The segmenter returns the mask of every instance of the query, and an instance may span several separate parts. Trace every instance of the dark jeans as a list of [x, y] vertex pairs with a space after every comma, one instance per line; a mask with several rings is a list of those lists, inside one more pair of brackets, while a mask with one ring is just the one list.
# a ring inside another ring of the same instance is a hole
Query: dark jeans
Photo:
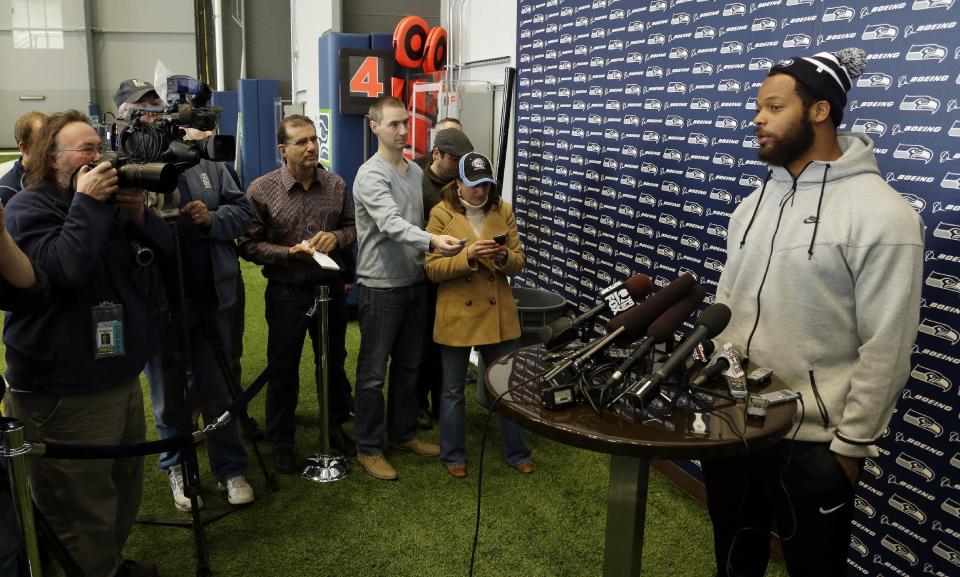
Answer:
[[358, 452], [364, 454], [381, 454], [385, 448], [384, 421], [385, 417], [383, 389], [387, 374], [388, 358], [390, 363], [389, 387], [387, 393], [386, 432], [391, 442], [400, 443], [413, 439], [416, 435], [417, 400], [416, 395], [418, 368], [421, 355], [426, 307], [426, 285], [422, 282], [411, 286], [384, 289], [360, 286], [358, 311], [361, 337], [357, 366], [355, 431], [357, 435]]
[[[315, 386], [320, 387], [322, 383], [320, 377], [319, 332], [320, 312], [306, 325], [295, 331], [313, 304], [317, 293], [317, 288], [282, 284], [270, 280], [265, 293], [265, 315], [268, 326], [268, 357], [270, 365], [275, 365], [273, 376], [268, 384], [266, 404], [266, 431], [268, 442], [275, 448], [292, 448], [294, 444], [296, 407], [298, 402], [300, 359], [307, 331], [314, 346]], [[330, 431], [340, 426], [349, 418], [350, 404], [350, 384], [343, 369], [346, 357], [345, 340], [347, 319], [343, 282], [338, 280], [330, 285], [330, 300], [328, 307], [329, 382], [328, 387], [330, 404], [328, 414]], [[281, 348], [292, 337], [292, 345], [280, 356]], [[321, 393], [317, 388], [318, 399]]]
[[7, 491], [8, 472], [4, 465], [0, 465], [0, 507], [0, 577], [19, 577], [19, 568], [18, 556], [20, 539], [17, 521], [15, 517], [13, 503], [11, 496]]
[[847, 575], [846, 562], [850, 538], [854, 490], [842, 467], [826, 443], [781, 441], [770, 447], [755, 450], [749, 455], [728, 459], [702, 461], [709, 510], [714, 530], [715, 555], [719, 577], [763, 577], [769, 558], [769, 535], [775, 520], [790, 577], [843, 577]]
[[439, 419], [443, 374], [441, 346], [434, 342], [433, 336], [436, 312], [438, 284], [426, 281], [427, 303], [423, 347], [419, 369], [419, 376], [417, 392], [418, 407], [421, 412], [425, 412], [429, 409], [431, 414], [435, 419]]
[[[222, 351], [225, 362], [229, 363], [230, 354], [229, 335], [229, 310], [198, 312], [195, 306], [186, 322], [190, 335], [190, 357], [194, 388], [203, 416], [204, 424], [211, 424], [227, 410], [233, 400], [223, 369], [218, 360], [218, 354]], [[155, 424], [160, 439], [167, 439], [193, 430], [192, 411], [186, 402], [185, 393], [187, 388], [185, 369], [178, 353], [180, 324], [165, 318], [161, 325], [162, 352], [148, 361], [144, 371], [149, 384]], [[239, 437], [238, 419], [234, 419], [227, 426], [207, 435], [206, 442], [208, 457], [214, 477], [222, 482], [238, 475], [245, 475], [247, 470], [247, 457]], [[161, 453], [158, 466], [165, 471], [183, 461], [180, 450]], [[212, 315], [209, 319], [200, 318], [205, 314]]]

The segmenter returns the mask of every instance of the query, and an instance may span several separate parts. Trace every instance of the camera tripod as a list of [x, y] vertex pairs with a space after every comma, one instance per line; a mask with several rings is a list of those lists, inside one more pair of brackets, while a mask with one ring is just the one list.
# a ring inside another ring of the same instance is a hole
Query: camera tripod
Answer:
[[[174, 241], [173, 263], [165, 268], [172, 274], [167, 280], [166, 317], [162, 325], [163, 383], [165, 400], [176, 404], [175, 415], [177, 427], [189, 431], [193, 426], [190, 404], [189, 384], [193, 375], [193, 344], [190, 333], [197, 330], [206, 340], [213, 354], [217, 371], [225, 384], [232, 403], [243, 393], [235, 379], [223, 347], [223, 338], [216, 317], [216, 306], [203, 306], [211, 303], [189, 299], [185, 284], [183, 235], [178, 212], [176, 216], [161, 214], [171, 230]], [[201, 516], [198, 495], [200, 476], [196, 448], [192, 444], [182, 450], [180, 463], [184, 482], [184, 494], [191, 500], [190, 521], [149, 518], [138, 518], [139, 523], [192, 529], [197, 559], [196, 576], [201, 577], [212, 575], [204, 527], [238, 510], [233, 508], [205, 517]], [[262, 454], [257, 443], [257, 425], [248, 415], [244, 407], [237, 412], [239, 423], [245, 432], [268, 487], [272, 492], [277, 489], [276, 481], [269, 473]], [[215, 422], [206, 422], [210, 415], [206, 415], [205, 422], [207, 429], [216, 424], [223, 425], [222, 418]], [[197, 382], [196, 387], [202, 387], [203, 383]]]

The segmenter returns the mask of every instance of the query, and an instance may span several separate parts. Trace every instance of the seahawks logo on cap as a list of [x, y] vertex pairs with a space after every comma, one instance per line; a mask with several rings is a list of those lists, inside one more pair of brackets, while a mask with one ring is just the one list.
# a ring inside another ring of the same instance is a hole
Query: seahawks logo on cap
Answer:
[[482, 157], [478, 157], [473, 160], [471, 164], [474, 169], [478, 170], [482, 170], [486, 168], [486, 162]]

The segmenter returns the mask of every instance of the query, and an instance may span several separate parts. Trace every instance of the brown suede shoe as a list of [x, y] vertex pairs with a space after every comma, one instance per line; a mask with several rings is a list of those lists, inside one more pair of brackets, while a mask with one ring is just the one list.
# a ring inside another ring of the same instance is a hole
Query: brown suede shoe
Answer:
[[454, 464], [452, 465], [444, 465], [447, 472], [453, 477], [459, 479], [467, 477], [467, 469], [465, 465], [461, 464]]
[[439, 456], [440, 452], [440, 448], [439, 445], [423, 441], [417, 438], [413, 438], [403, 443], [392, 444], [392, 448], [394, 449], [411, 451], [420, 456], [429, 457]]
[[521, 463], [513, 468], [520, 473], [527, 475], [531, 474], [535, 471], [535, 466], [533, 461], [527, 461], [529, 462]]
[[387, 460], [383, 454], [373, 454], [371, 455], [359, 453], [356, 458], [366, 471], [369, 474], [375, 478], [382, 480], [398, 480], [398, 476], [397, 472], [394, 468]]

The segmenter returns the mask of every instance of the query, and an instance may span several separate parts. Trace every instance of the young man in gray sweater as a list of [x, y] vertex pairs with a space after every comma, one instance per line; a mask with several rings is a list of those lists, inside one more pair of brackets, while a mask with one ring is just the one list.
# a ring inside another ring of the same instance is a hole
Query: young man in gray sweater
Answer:
[[875, 443], [890, 420], [898, 396], [908, 377], [910, 356], [918, 325], [923, 262], [923, 227], [921, 219], [883, 179], [877, 165], [871, 140], [863, 134], [837, 134], [851, 84], [866, 66], [865, 54], [857, 48], [832, 54], [826, 52], [776, 65], [760, 87], [754, 124], [760, 146], [759, 158], [771, 166], [763, 186], [740, 203], [730, 221], [726, 262], [717, 291], [717, 300], [731, 307], [733, 319], [717, 341], [730, 342], [756, 366], [772, 367], [775, 377], [801, 396], [799, 422], [785, 440], [735, 459], [702, 460], [714, 535], [718, 575], [763, 576], [768, 561], [771, 521], [775, 519], [790, 576], [841, 576], [845, 574], [854, 492], [863, 458], [879, 454]]
[[[369, 108], [370, 126], [378, 141], [378, 152], [358, 169], [353, 188], [359, 249], [357, 271], [359, 290], [359, 318], [361, 339], [357, 365], [355, 430], [357, 438], [358, 460], [370, 475], [381, 480], [397, 480], [397, 472], [383, 454], [387, 437], [395, 449], [409, 450], [421, 456], [439, 456], [439, 446], [419, 440], [416, 436], [417, 399], [416, 390], [426, 313], [426, 289], [424, 279], [424, 252], [433, 249], [449, 257], [459, 253], [462, 247], [458, 239], [445, 235], [433, 235], [423, 230], [422, 170], [402, 155], [407, 138], [409, 118], [405, 105], [396, 98], [382, 97]], [[386, 432], [384, 428], [384, 387], [388, 358], [390, 362], [390, 386], [387, 397]]]

